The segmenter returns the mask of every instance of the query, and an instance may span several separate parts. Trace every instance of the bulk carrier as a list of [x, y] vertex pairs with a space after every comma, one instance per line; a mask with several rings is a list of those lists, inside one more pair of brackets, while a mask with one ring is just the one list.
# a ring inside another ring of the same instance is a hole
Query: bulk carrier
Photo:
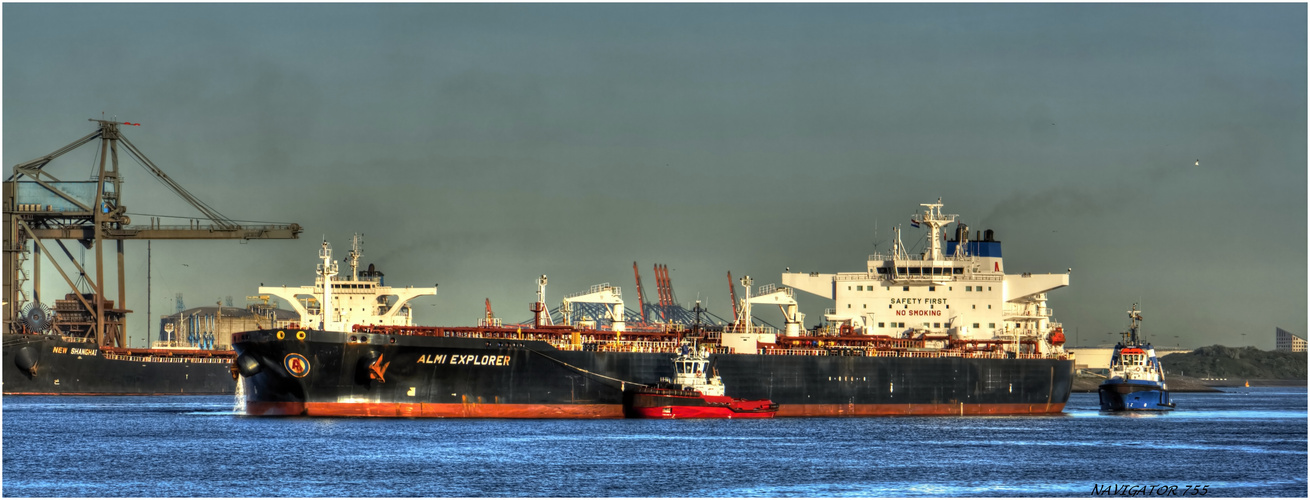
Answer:
[[[337, 270], [325, 241], [314, 287], [299, 288], [324, 304], [318, 315], [302, 310], [304, 328], [258, 330], [234, 334], [235, 369], [241, 376], [249, 415], [518, 418], [622, 418], [625, 394], [675, 376], [672, 361], [686, 341], [695, 342], [710, 354], [706, 377], [719, 377], [727, 397], [775, 402], [778, 417], [913, 415], [1041, 414], [1060, 413], [1069, 398], [1073, 376], [1073, 354], [1065, 351], [1063, 332], [1046, 303], [1048, 291], [1069, 285], [1069, 274], [1005, 274], [999, 241], [990, 230], [970, 241], [968, 228], [959, 223], [943, 251], [938, 234], [957, 217], [942, 214], [940, 199], [912, 217], [912, 226], [927, 228], [927, 251], [912, 257], [906, 251], [897, 230], [892, 253], [870, 255], [865, 270], [832, 274], [783, 273], [783, 286], [767, 285], [751, 296], [749, 276], [741, 280], [747, 291], [735, 323], [718, 327], [672, 325], [639, 331], [625, 327], [620, 289], [601, 285], [585, 294], [564, 299], [561, 309], [580, 302], [607, 306], [609, 326], [552, 324], [544, 301], [546, 276], [539, 280], [532, 324], [508, 327], [489, 320], [470, 327], [421, 327], [385, 321], [387, 311], [416, 296], [436, 293], [436, 288], [416, 289], [392, 303], [379, 300], [367, 279], [334, 280]], [[833, 300], [821, 326], [806, 330], [794, 296], [796, 289]], [[755, 325], [750, 312], [752, 305], [778, 305], [785, 316], [782, 330]]]
[[[233, 394], [236, 387], [231, 369], [235, 353], [231, 350], [204, 348], [195, 345], [148, 348], [136, 348], [100, 345], [94, 335], [96, 294], [78, 291], [55, 301], [54, 312], [42, 306], [30, 307], [23, 316], [24, 330], [33, 333], [3, 335], [3, 395], [186, 395]], [[99, 306], [105, 312], [107, 331], [115, 338], [124, 330], [124, 317], [129, 311], [115, 307], [114, 301], [105, 299]]]

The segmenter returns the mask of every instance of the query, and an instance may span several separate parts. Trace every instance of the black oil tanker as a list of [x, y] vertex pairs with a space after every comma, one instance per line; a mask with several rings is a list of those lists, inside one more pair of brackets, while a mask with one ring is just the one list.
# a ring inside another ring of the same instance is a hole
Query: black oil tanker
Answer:
[[[562, 325], [553, 325], [544, 301], [546, 278], [541, 276], [532, 324], [503, 327], [489, 318], [480, 327], [413, 327], [404, 322], [380, 325], [370, 320], [388, 307], [365, 280], [333, 281], [336, 270], [325, 242], [314, 290], [326, 316], [303, 314], [302, 324], [317, 328], [254, 331], [233, 335], [237, 369], [244, 377], [248, 413], [255, 415], [576, 418], [622, 417], [625, 388], [657, 385], [674, 372], [670, 360], [685, 341], [710, 351], [712, 375], [720, 376], [728, 397], [778, 403], [777, 416], [815, 416], [1041, 414], [1061, 412], [1071, 392], [1074, 356], [1064, 350], [1064, 331], [1047, 305], [1047, 292], [1068, 285], [1070, 274], [1004, 274], [1000, 243], [990, 229], [971, 240], [968, 228], [958, 223], [943, 252], [936, 235], [957, 216], [942, 214], [940, 200], [910, 217], [914, 227], [926, 226], [928, 245], [923, 255], [908, 256], [896, 230], [891, 253], [870, 255], [862, 272], [782, 274], [783, 286], [769, 285], [753, 290], [748, 276], [736, 321], [707, 330], [668, 324], [629, 328], [624, 319], [620, 289], [605, 284], [562, 300]], [[818, 328], [806, 330], [794, 294], [797, 289], [834, 301]], [[577, 302], [603, 307], [608, 325], [601, 330], [591, 321], [574, 326], [568, 313]], [[754, 325], [752, 305], [780, 306], [786, 326], [780, 331]], [[361, 309], [334, 304], [333, 300], [380, 306]], [[350, 314], [371, 314], [366, 322], [350, 320]]]
[[[263, 330], [238, 334], [234, 339], [251, 415], [537, 418], [623, 418], [623, 389], [654, 384], [673, 375], [672, 358], [680, 340], [615, 340], [576, 344], [567, 343], [574, 336], [601, 336], [607, 332], [581, 331], [560, 335], [559, 330], [434, 330], [419, 334], [411, 328], [410, 333]], [[776, 416], [968, 415], [1060, 413], [1069, 397], [1073, 375], [1073, 360], [1056, 357], [1010, 357], [1005, 354], [945, 355], [931, 351], [868, 351], [845, 348], [792, 353], [728, 354], [719, 349], [709, 360], [730, 397], [746, 399], [768, 399], [780, 405]]]

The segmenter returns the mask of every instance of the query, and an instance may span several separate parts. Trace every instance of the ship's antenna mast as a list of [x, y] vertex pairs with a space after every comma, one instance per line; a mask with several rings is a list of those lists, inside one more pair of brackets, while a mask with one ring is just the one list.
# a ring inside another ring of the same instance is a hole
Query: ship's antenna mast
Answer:
[[1138, 308], [1138, 304], [1135, 303], [1132, 308], [1128, 313], [1130, 318], [1130, 331], [1131, 341], [1133, 345], [1139, 344], [1138, 331], [1139, 327], [1139, 323], [1142, 319], [1141, 312]]
[[358, 261], [362, 254], [362, 235], [355, 233], [352, 238], [352, 248], [348, 256], [348, 260], [351, 270], [352, 281], [358, 281], [358, 275], [357, 271], [358, 267]]
[[921, 204], [920, 205], [927, 208], [922, 214], [918, 214], [921, 218], [921, 223], [926, 223], [929, 227], [929, 233], [928, 237], [929, 247], [928, 251], [924, 255], [924, 260], [941, 260], [942, 257], [938, 237], [941, 226], [954, 222], [958, 215], [953, 214], [943, 215], [940, 210], [943, 205], [939, 196], [937, 203]]
[[901, 236], [900, 227], [896, 225], [893, 229], [894, 234], [893, 247], [893, 258], [896, 260], [907, 260], [908, 256], [905, 251]]

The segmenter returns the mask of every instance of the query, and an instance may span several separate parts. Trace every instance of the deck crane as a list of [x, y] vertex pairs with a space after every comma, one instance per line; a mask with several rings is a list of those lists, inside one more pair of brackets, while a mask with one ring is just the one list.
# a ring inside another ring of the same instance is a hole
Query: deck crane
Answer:
[[[147, 158], [119, 129], [119, 125], [140, 126], [136, 123], [91, 119], [98, 125], [95, 131], [49, 154], [14, 166], [12, 175], [3, 182], [3, 207], [6, 221], [3, 240], [5, 266], [3, 290], [4, 334], [34, 331], [21, 313], [25, 308], [38, 310], [42, 300], [40, 274], [42, 253], [46, 255], [73, 293], [68, 294], [67, 304], [77, 309], [77, 315], [88, 318], [77, 332], [64, 332], [96, 337], [98, 345], [126, 347], [126, 285], [124, 259], [124, 240], [183, 239], [295, 239], [302, 231], [300, 224], [242, 225], [223, 215], [188, 191]], [[186, 225], [166, 226], [153, 217], [147, 225], [132, 225], [124, 202], [118, 157], [120, 146], [154, 178], [203, 215]], [[100, 140], [96, 172], [89, 181], [65, 181], [53, 175], [47, 167], [54, 160], [96, 139]], [[111, 241], [115, 243], [117, 254], [117, 301], [106, 300], [104, 246]], [[72, 255], [62, 240], [75, 240], [95, 252], [94, 280]], [[62, 253], [87, 283], [90, 293], [82, 293], [44, 242], [52, 239]], [[24, 265], [31, 256], [31, 295], [24, 289], [29, 279]]]
[[626, 328], [624, 318], [624, 305], [621, 295], [620, 287], [611, 286], [608, 282], [591, 286], [588, 291], [571, 295], [563, 299], [560, 310], [565, 326], [571, 323], [572, 303], [581, 303], [602, 304], [606, 306], [606, 317], [612, 321], [611, 328], [616, 332], [623, 332]]
[[[784, 317], [785, 327], [784, 332], [786, 337], [796, 337], [800, 335], [805, 313], [798, 312], [798, 304], [794, 297], [793, 289], [785, 286], [779, 287], [775, 284], [768, 284], [760, 287], [754, 296], [749, 296], [745, 302], [751, 305], [758, 304], [769, 304], [778, 305]], [[749, 310], [748, 306], [742, 309]]]
[[499, 318], [495, 317], [491, 306], [490, 299], [486, 297], [485, 302], [485, 313], [484, 317], [479, 319], [478, 323], [479, 327], [499, 327], [503, 326], [503, 321]]

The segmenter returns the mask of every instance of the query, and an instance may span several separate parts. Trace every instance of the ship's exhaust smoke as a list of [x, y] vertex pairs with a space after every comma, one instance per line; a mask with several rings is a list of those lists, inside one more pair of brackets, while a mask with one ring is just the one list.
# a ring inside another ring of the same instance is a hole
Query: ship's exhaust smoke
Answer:
[[1030, 217], [1034, 213], [1056, 215], [1095, 215], [1130, 204], [1136, 200], [1147, 199], [1150, 191], [1160, 184], [1180, 175], [1199, 172], [1189, 163], [1180, 161], [1178, 165], [1156, 167], [1132, 176], [1133, 181], [1120, 181], [1111, 185], [1089, 186], [1061, 186], [1034, 193], [1018, 192], [997, 204], [981, 221], [987, 227], [996, 227], [1012, 218]]

